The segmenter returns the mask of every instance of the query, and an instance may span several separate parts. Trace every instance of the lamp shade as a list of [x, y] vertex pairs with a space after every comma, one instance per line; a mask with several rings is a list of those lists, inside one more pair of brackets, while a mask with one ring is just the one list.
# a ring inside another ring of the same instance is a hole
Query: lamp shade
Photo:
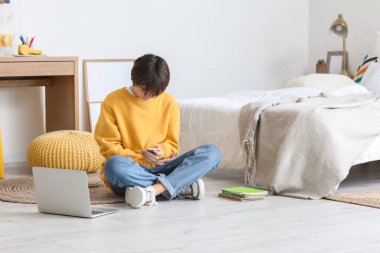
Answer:
[[339, 14], [337, 19], [333, 22], [330, 28], [330, 34], [336, 37], [340, 38], [347, 37], [348, 33], [348, 29], [346, 21], [343, 19], [343, 15], [341, 14]]

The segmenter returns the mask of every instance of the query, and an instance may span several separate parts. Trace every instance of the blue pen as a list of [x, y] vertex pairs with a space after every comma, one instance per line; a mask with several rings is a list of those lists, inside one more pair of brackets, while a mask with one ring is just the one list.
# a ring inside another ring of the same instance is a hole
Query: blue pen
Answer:
[[25, 41], [23, 35], [20, 35], [20, 38], [22, 42], [22, 44], [25, 44]]

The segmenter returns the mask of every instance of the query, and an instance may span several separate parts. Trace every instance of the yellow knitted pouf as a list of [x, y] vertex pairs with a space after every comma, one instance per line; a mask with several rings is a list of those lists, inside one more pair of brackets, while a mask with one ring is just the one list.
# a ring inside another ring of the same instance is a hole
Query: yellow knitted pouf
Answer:
[[72, 130], [63, 130], [46, 133], [34, 139], [28, 148], [27, 157], [28, 163], [30, 167], [43, 167], [58, 168], [78, 170], [82, 170], [88, 172], [96, 172], [100, 167], [105, 158], [100, 154], [98, 145], [96, 142], [92, 133]]

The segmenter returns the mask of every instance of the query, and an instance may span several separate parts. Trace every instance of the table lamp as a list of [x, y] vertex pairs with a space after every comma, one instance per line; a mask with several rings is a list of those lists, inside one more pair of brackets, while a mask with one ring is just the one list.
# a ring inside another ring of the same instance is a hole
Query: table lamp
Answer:
[[330, 28], [330, 34], [335, 37], [344, 39], [343, 40], [343, 51], [342, 68], [340, 74], [348, 76], [350, 76], [350, 75], [347, 70], [346, 48], [346, 40], [348, 33], [348, 29], [346, 21], [343, 19], [343, 15], [339, 14], [337, 19], [333, 22]]

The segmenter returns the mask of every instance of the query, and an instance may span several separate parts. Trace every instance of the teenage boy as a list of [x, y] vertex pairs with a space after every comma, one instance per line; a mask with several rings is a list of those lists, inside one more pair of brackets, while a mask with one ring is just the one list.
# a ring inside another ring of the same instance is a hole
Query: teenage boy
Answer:
[[102, 103], [100, 116], [95, 129], [95, 138], [100, 147], [100, 152], [107, 159], [102, 167], [100, 176], [108, 188], [121, 195], [125, 195], [126, 203], [135, 208], [145, 205], [157, 205], [156, 196], [160, 194], [169, 200], [177, 197], [184, 198], [200, 199], [204, 197], [205, 193], [204, 183], [202, 177], [219, 166], [220, 162], [220, 153], [217, 147], [211, 144], [200, 146], [177, 157], [176, 156], [179, 151], [179, 139], [180, 117], [179, 107], [174, 97], [164, 91], [168, 85], [170, 77], [169, 67], [164, 59], [151, 53], [138, 58], [135, 62], [131, 72], [132, 86], [119, 89], [109, 94]]

